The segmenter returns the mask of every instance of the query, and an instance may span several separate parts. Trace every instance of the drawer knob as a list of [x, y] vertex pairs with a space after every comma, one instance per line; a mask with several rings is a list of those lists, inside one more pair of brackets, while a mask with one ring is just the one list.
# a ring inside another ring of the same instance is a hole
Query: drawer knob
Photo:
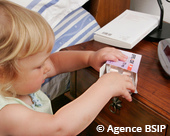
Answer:
[[109, 109], [112, 113], [116, 113], [117, 109], [120, 111], [121, 106], [122, 108], [121, 102], [118, 97], [115, 97], [113, 98], [112, 99], [113, 102], [110, 104]]

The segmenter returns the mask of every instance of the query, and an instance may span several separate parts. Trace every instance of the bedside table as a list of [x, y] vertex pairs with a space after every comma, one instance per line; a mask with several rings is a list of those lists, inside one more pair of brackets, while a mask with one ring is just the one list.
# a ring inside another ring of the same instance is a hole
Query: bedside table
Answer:
[[[132, 49], [126, 51], [137, 53], [142, 55], [142, 58], [138, 73], [138, 81], [137, 88], [138, 94], [132, 94], [133, 101], [129, 102], [124, 99], [120, 97], [118, 98], [121, 103], [122, 108], [115, 110], [113, 104], [115, 104], [117, 100], [111, 99], [87, 129], [83, 131], [80, 135], [101, 136], [110, 136], [114, 134], [111, 131], [107, 132], [108, 127], [112, 126], [113, 127], [135, 127], [133, 128], [141, 127], [143, 131], [139, 132], [120, 132], [119, 135], [124, 135], [133, 136], [131, 135], [140, 136], [166, 136], [170, 135], [170, 79], [164, 75], [163, 69], [162, 69], [158, 59], [157, 46], [158, 43], [153, 43], [143, 40]], [[99, 73], [89, 66], [88, 68], [82, 69], [71, 73], [71, 87], [70, 91], [64, 95], [72, 100], [79, 96], [99, 78]], [[109, 46], [105, 44], [94, 41], [90, 41], [85, 43], [65, 48], [64, 50], [97, 50], [104, 47]], [[105, 129], [103, 132], [97, 132], [96, 127], [99, 125], [103, 125]], [[165, 124], [166, 128], [160, 133], [160, 126]], [[152, 132], [147, 132], [148, 125], [150, 125]], [[115, 113], [111, 112], [115, 111]]]

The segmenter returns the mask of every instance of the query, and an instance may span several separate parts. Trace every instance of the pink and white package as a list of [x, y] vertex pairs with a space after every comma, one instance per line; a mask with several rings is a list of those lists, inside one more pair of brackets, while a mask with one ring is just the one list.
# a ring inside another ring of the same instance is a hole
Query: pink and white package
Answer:
[[[106, 61], [106, 62], [100, 69], [99, 77], [101, 77], [103, 74], [113, 72], [119, 72], [121, 74], [125, 74], [131, 77], [134, 85], [137, 87], [137, 74], [139, 67], [142, 56], [139, 54], [134, 53], [121, 50], [120, 50], [121, 52], [127, 56], [128, 56], [128, 58], [125, 62], [121, 61], [114, 62], [112, 61]], [[135, 93], [137, 93], [137, 90], [135, 90]]]

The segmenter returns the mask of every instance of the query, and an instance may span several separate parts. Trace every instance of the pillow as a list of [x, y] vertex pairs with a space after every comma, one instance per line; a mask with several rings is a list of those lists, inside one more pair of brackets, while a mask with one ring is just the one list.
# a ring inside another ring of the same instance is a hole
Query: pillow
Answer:
[[39, 13], [45, 18], [52, 28], [53, 28], [66, 16], [71, 12], [85, 4], [88, 0], [8, 0], [11, 1], [27, 8], [37, 12]]

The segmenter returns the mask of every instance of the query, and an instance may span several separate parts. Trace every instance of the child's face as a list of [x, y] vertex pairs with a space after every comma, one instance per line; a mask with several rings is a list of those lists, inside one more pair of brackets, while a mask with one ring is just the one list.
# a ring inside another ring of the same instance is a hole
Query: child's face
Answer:
[[42, 84], [47, 77], [47, 73], [51, 70], [51, 67], [49, 61], [50, 52], [48, 53], [47, 54], [47, 50], [44, 51], [31, 56], [26, 57], [26, 58], [19, 60], [18, 59], [19, 70], [21, 71], [16, 80], [15, 80], [13, 85], [15, 90], [18, 95], [26, 95], [35, 92], [40, 89]]

